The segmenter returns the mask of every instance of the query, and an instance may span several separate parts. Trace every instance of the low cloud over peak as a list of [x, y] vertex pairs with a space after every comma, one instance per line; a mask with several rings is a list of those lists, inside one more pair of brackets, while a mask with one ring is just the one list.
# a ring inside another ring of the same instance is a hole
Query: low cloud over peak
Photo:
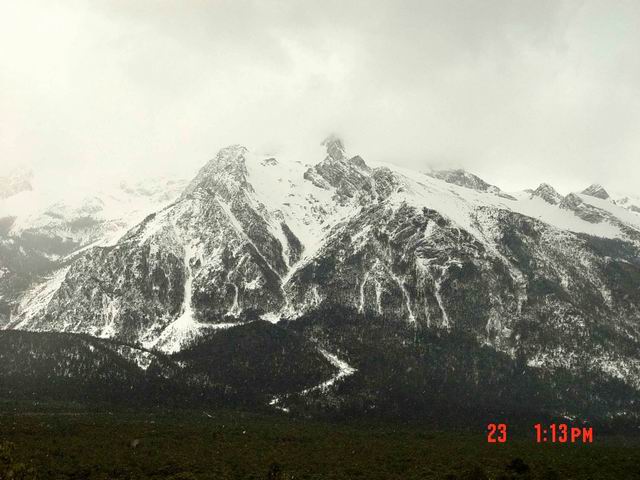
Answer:
[[249, 1], [183, 2], [179, 1], [53, 2], [26, 0], [0, 6], [7, 27], [0, 32], [4, 60], [0, 66], [0, 156], [4, 163], [26, 163], [37, 169], [146, 172], [151, 168], [166, 171], [198, 168], [223, 145], [238, 143], [264, 151], [313, 149], [330, 132], [339, 132], [351, 152], [424, 170], [429, 165], [467, 169], [507, 190], [548, 182], [567, 192], [597, 181], [619, 191], [634, 191], [640, 177], [640, 141], [637, 134], [640, 123], [640, 59], [633, 48], [640, 43], [640, 4], [634, 2], [562, 1], [427, 1], [279, 2]]

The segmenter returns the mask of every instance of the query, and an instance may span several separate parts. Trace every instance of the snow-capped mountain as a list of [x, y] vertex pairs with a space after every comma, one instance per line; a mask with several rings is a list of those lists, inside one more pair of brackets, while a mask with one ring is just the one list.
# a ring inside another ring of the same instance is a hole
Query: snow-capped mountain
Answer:
[[555, 190], [550, 184], [543, 183], [531, 192], [531, 197], [539, 197], [548, 203], [552, 205], [558, 205], [563, 199], [562, 195]]
[[[640, 216], [604, 196], [602, 187], [562, 196], [546, 183], [532, 191], [507, 194], [465, 171], [424, 174], [350, 155], [338, 137], [325, 140], [326, 155], [319, 159], [282, 158], [256, 153], [238, 145], [225, 148], [206, 164], [175, 201], [149, 215], [112, 243], [95, 244], [64, 263], [49, 279], [25, 291], [3, 323], [7, 329], [85, 333], [167, 353], [179, 352], [210, 336], [235, 331], [261, 319], [288, 325], [313, 342], [322, 337], [324, 358], [343, 375], [365, 372], [370, 359], [357, 346], [365, 333], [332, 335], [322, 319], [313, 327], [297, 318], [315, 318], [327, 309], [339, 308], [358, 317], [390, 319], [407, 333], [399, 334], [397, 345], [409, 345], [421, 335], [468, 335], [481, 347], [528, 366], [544, 377], [558, 371], [592, 372], [596, 377], [618, 382], [635, 395], [640, 388]], [[359, 358], [360, 365], [349, 365], [350, 358]]]
[[188, 182], [159, 178], [133, 182], [120, 181], [113, 185], [96, 190], [89, 188], [79, 191], [61, 192], [56, 195], [31, 187], [8, 196], [0, 204], [0, 217], [5, 223], [4, 236], [15, 238], [26, 235], [55, 239], [68, 244], [69, 251], [86, 246], [98, 240], [103, 240], [111, 235], [115, 242], [117, 235], [142, 220], [145, 216], [175, 199]]
[[593, 184], [583, 191], [582, 194], [597, 198], [604, 200], [608, 200], [616, 205], [620, 206], [635, 213], [640, 213], [640, 198], [630, 195], [614, 193], [610, 195], [608, 191], [601, 185], [597, 184]]
[[86, 248], [91, 246], [112, 244], [147, 215], [175, 199], [186, 185], [184, 181], [165, 179], [150, 179], [134, 182], [120, 182], [98, 189], [86, 188], [82, 190], [52, 191], [39, 185], [37, 177], [29, 172], [29, 184], [23, 188], [3, 191], [5, 198], [0, 200], [0, 318], [7, 316], [16, 297], [31, 284], [38, 283], [43, 275], [48, 275], [67, 263]]
[[501, 191], [497, 186], [489, 184], [479, 177], [462, 169], [449, 169], [441, 170], [431, 169], [427, 174], [432, 177], [437, 178], [449, 183], [468, 188], [479, 191], [491, 193], [506, 198], [513, 199], [513, 197]]
[[640, 198], [629, 196], [620, 196], [615, 202], [616, 204], [633, 212], [640, 215]]

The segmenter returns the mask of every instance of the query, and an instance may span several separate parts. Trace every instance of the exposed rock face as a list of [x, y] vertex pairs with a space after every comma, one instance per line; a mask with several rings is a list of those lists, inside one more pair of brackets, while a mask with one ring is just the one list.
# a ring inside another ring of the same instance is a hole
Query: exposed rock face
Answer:
[[636, 223], [630, 223], [626, 220], [617, 216], [614, 212], [589, 203], [584, 199], [587, 198], [574, 193], [571, 193], [565, 197], [559, 205], [559, 208], [572, 211], [576, 216], [587, 222], [595, 224], [608, 224], [617, 228], [627, 239], [632, 240], [637, 246], [640, 241], [640, 229]]
[[532, 197], [539, 197], [548, 203], [553, 205], [557, 205], [563, 200], [563, 196], [556, 191], [550, 184], [543, 183], [531, 193]]
[[348, 160], [345, 155], [344, 147], [341, 140], [334, 137], [330, 137], [322, 143], [327, 149], [327, 156], [323, 161], [307, 170], [304, 175], [304, 179], [308, 180], [318, 187], [328, 190], [335, 189], [335, 199], [342, 204], [346, 204], [364, 190], [373, 191], [371, 176], [371, 170], [359, 155]]
[[[453, 185], [444, 185], [429, 175], [406, 175], [392, 166], [370, 167], [360, 156], [348, 156], [339, 138], [326, 140], [327, 157], [310, 168], [299, 163], [257, 155], [240, 146], [227, 147], [205, 165], [176, 201], [135, 226], [114, 245], [88, 249], [45, 285], [26, 293], [6, 324], [11, 328], [79, 332], [131, 342], [166, 352], [177, 352], [208, 333], [257, 319], [292, 320], [328, 308], [342, 308], [363, 316], [390, 319], [414, 332], [464, 333], [489, 348], [541, 371], [587, 371], [620, 381], [630, 389], [640, 389], [640, 290], [640, 221], [612, 203], [609, 210], [591, 205], [587, 198], [574, 193], [563, 198], [545, 183], [523, 199], [505, 202], [500, 190], [472, 175], [457, 170], [438, 177]], [[535, 218], [522, 213], [533, 194], [549, 203], [530, 202], [542, 208]], [[561, 229], [558, 218], [572, 220]]]
[[[222, 323], [227, 315], [236, 316], [248, 308], [261, 312], [277, 310], [284, 304], [279, 278], [285, 274], [286, 268], [282, 244], [274, 237], [252, 197], [244, 159], [246, 148], [230, 147], [223, 150], [201, 170], [176, 203], [149, 217], [120, 240], [115, 246], [92, 249], [74, 263], [34, 326], [40, 330], [54, 324], [61, 330], [69, 329], [102, 337], [114, 337], [128, 341], [140, 341], [150, 346], [191, 335], [209, 324]], [[291, 233], [289, 237], [293, 243], [296, 237]]]
[[640, 199], [635, 198], [631, 198], [627, 196], [619, 199], [615, 201], [616, 205], [622, 206], [622, 207], [635, 213], [640, 214]]
[[332, 134], [323, 141], [322, 144], [326, 148], [327, 152], [327, 156], [331, 159], [335, 161], [345, 160], [345, 150], [344, 145], [342, 139]]
[[596, 184], [592, 184], [580, 193], [605, 200], [610, 198], [608, 193], [602, 185]]
[[560, 204], [560, 208], [571, 210], [582, 219], [591, 223], [600, 223], [607, 217], [607, 213], [591, 205], [584, 202], [577, 194], [571, 193], [562, 200]]
[[0, 230], [3, 236], [19, 241], [27, 237], [40, 239], [40, 247], [43, 253], [50, 255], [61, 255], [60, 251], [56, 251], [55, 244], [66, 243], [64, 254], [98, 241], [104, 242], [106, 237], [122, 235], [125, 229], [138, 223], [146, 216], [172, 201], [184, 190], [185, 182], [158, 178], [135, 183], [121, 182], [96, 190], [86, 187], [86, 191], [61, 193], [52, 198], [39, 190], [27, 191], [0, 204], [0, 217], [8, 217], [13, 219], [10, 225]]
[[450, 169], [446, 170], [433, 170], [427, 173], [432, 177], [440, 179], [452, 184], [479, 191], [491, 193], [508, 199], [515, 200], [513, 197], [503, 192], [497, 187], [486, 182], [479, 177], [462, 169]]
[[122, 182], [100, 191], [93, 192], [89, 195], [79, 195], [75, 192], [69, 192], [69, 196], [54, 200], [41, 196], [38, 190], [26, 190], [0, 203], [0, 309], [0, 322], [6, 323], [14, 302], [29, 285], [44, 275], [50, 275], [60, 267], [64, 267], [89, 245], [96, 244], [107, 246], [113, 245], [131, 227], [139, 223], [144, 217], [177, 197], [187, 184], [178, 180], [147, 179], [143, 182]]

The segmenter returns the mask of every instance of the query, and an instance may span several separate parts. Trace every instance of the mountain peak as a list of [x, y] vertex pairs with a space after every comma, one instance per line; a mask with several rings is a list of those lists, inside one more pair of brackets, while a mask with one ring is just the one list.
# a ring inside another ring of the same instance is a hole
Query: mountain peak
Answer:
[[610, 196], [603, 186], [599, 184], [592, 184], [580, 193], [582, 194], [602, 199], [606, 200], [610, 198]]
[[545, 201], [550, 204], [555, 205], [559, 204], [562, 200], [563, 196], [556, 191], [552, 186], [546, 183], [542, 183], [533, 191], [531, 195], [532, 197], [536, 196], [541, 198]]
[[183, 198], [191, 195], [198, 190], [234, 192], [246, 185], [248, 176], [245, 158], [248, 151], [246, 147], [237, 144], [222, 148], [215, 157], [208, 162], [198, 173], [185, 190], [182, 196]]
[[640, 199], [633, 199], [627, 196], [625, 196], [614, 201], [615, 204], [622, 207], [635, 213], [640, 213]]
[[460, 168], [455, 169], [449, 169], [435, 170], [433, 169], [427, 174], [433, 177], [449, 183], [468, 188], [481, 191], [487, 191], [493, 186], [483, 180], [479, 177]]
[[328, 157], [336, 161], [344, 160], [346, 158], [344, 144], [341, 138], [334, 134], [330, 134], [321, 144], [321, 145], [326, 147]]
[[439, 179], [451, 184], [478, 191], [490, 193], [513, 200], [513, 197], [501, 191], [501, 189], [488, 183], [478, 176], [460, 168], [456, 169], [446, 169], [438, 170], [432, 169], [426, 174], [432, 177]]
[[215, 158], [208, 163], [216, 162], [215, 163], [227, 162], [232, 162], [244, 159], [244, 155], [248, 152], [248, 149], [242, 145], [238, 144], [234, 144], [222, 148], [218, 153]]

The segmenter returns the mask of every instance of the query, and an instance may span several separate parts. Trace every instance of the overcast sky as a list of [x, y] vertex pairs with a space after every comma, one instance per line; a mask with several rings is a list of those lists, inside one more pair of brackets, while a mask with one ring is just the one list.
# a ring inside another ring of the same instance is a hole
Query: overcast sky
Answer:
[[260, 151], [311, 150], [331, 131], [341, 135], [352, 153], [424, 170], [430, 164], [466, 167], [507, 190], [526, 188], [547, 180], [565, 193], [598, 181], [613, 189], [640, 194], [640, 5], [639, 1], [481, 0], [300, 1], [98, 0], [0, 0], [0, 165], [26, 163], [37, 169], [84, 175], [131, 171], [132, 175], [196, 170], [226, 144], [239, 143]]

